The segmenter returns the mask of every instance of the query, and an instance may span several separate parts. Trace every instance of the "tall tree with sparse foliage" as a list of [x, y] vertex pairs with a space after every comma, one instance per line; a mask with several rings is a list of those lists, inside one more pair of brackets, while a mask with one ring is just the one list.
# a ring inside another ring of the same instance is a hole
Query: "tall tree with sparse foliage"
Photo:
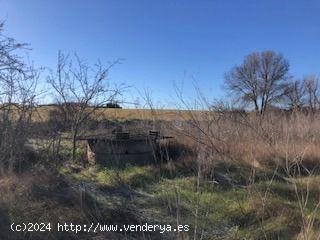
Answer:
[[7, 170], [12, 171], [15, 165], [17, 165], [25, 158], [24, 150], [25, 150], [24, 146], [31, 134], [31, 117], [34, 110], [38, 72], [33, 67], [28, 65], [18, 53], [25, 48], [26, 44], [17, 43], [15, 39], [8, 37], [4, 34], [4, 24], [0, 22], [0, 173], [3, 173]]
[[272, 103], [276, 103], [280, 101], [284, 95], [284, 91], [287, 81], [290, 77], [288, 73], [289, 69], [289, 63], [282, 55], [273, 51], [264, 51], [250, 54], [251, 55], [246, 56], [242, 64], [234, 67], [225, 75], [225, 82], [227, 87], [236, 98], [246, 103], [252, 104], [257, 113], [263, 114]]
[[73, 59], [72, 59], [59, 52], [58, 59], [57, 70], [48, 76], [48, 82], [53, 88], [56, 99], [58, 102], [59, 112], [64, 116], [65, 120], [71, 129], [72, 147], [72, 159], [75, 160], [76, 156], [76, 145], [78, 137], [85, 128], [86, 125], [91, 116], [96, 113], [98, 109], [114, 99], [120, 92], [120, 89], [111, 89], [107, 83], [109, 71], [115, 64], [119, 63], [119, 59], [105, 66], [99, 62], [93, 66], [88, 65], [85, 61], [81, 60], [76, 54]]

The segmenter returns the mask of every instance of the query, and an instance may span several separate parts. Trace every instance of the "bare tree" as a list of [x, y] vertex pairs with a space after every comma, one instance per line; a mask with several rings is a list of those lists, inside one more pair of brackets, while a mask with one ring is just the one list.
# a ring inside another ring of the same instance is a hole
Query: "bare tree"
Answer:
[[305, 97], [305, 92], [304, 87], [301, 81], [297, 80], [294, 81], [289, 83], [288, 83], [285, 88], [284, 93], [286, 99], [286, 103], [288, 104], [290, 110], [301, 110], [304, 105]]
[[244, 62], [239, 66], [234, 67], [232, 70], [225, 75], [225, 82], [228, 89], [240, 100], [245, 101], [243, 102], [253, 104], [254, 108], [257, 113], [263, 114], [269, 105], [273, 103], [279, 102], [283, 95], [283, 91], [286, 82], [289, 78], [288, 72], [289, 70], [289, 63], [282, 55], [271, 51], [264, 51], [260, 53], [253, 53], [245, 57]]
[[83, 129], [90, 118], [96, 113], [98, 109], [114, 99], [120, 92], [120, 89], [110, 89], [107, 84], [107, 80], [110, 69], [120, 61], [117, 60], [104, 66], [99, 62], [92, 67], [88, 65], [85, 61], [81, 60], [77, 55], [72, 59], [59, 52], [58, 59], [57, 70], [48, 76], [48, 82], [53, 88], [58, 104], [60, 113], [65, 117], [65, 122], [70, 124], [70, 127], [72, 139], [72, 159], [75, 160], [76, 156], [76, 147], [77, 139]]
[[15, 70], [16, 71], [22, 72], [23, 68], [25, 65], [21, 58], [21, 57], [16, 54], [16, 50], [22, 49], [26, 47], [27, 46], [26, 44], [18, 43], [15, 39], [8, 37], [3, 33], [4, 27], [4, 22], [0, 22], [0, 78], [4, 79], [3, 74], [7, 73], [7, 71], [11, 70], [11, 71]]
[[303, 80], [304, 88], [307, 96], [307, 102], [309, 110], [314, 114], [319, 107], [319, 95], [318, 78], [314, 75], [310, 75], [312, 76], [308, 76]]
[[31, 132], [31, 118], [35, 105], [36, 89], [38, 73], [32, 66], [28, 66], [17, 53], [17, 51], [22, 49], [27, 45], [18, 43], [13, 39], [8, 37], [3, 34], [4, 23], [0, 23], [0, 169], [3, 174], [6, 169], [12, 170], [16, 163], [24, 158], [24, 154], [23, 153], [25, 144]]

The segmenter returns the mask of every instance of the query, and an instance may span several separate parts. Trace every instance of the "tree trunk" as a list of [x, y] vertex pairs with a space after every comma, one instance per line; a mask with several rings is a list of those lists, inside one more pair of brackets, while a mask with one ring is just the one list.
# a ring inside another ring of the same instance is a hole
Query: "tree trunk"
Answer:
[[72, 142], [72, 161], [75, 161], [76, 159], [76, 149], [77, 137], [77, 133], [78, 131], [76, 127], [73, 131]]

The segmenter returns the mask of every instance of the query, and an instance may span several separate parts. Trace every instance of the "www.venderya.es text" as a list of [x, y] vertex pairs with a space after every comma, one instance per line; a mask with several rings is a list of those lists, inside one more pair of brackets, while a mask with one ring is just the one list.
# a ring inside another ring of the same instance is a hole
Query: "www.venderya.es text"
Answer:
[[76, 233], [81, 232], [86, 232], [90, 233], [91, 232], [95, 233], [100, 232], [158, 232], [162, 233], [169, 232], [176, 232], [189, 231], [189, 225], [180, 225], [174, 226], [163, 224], [148, 224], [148, 223], [132, 225], [128, 224], [119, 225], [115, 224], [108, 224], [94, 223], [84, 224], [62, 223], [53, 224], [49, 223], [12, 223], [10, 227], [12, 231], [17, 232], [44, 232], [49, 231], [72, 232]]

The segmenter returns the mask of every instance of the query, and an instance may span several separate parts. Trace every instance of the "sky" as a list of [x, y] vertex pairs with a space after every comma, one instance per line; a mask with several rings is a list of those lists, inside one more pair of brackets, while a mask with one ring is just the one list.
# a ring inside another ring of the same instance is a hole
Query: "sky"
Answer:
[[176, 103], [175, 86], [183, 90], [184, 98], [191, 100], [197, 97], [193, 85], [197, 85], [209, 99], [226, 97], [223, 88], [224, 74], [237, 64], [241, 64], [245, 56], [254, 51], [273, 50], [284, 55], [290, 62], [290, 73], [299, 78], [309, 74], [319, 74], [320, 67], [320, 0], [267, 0], [263, 1], [247, 0], [110, 0], [0, 0], [0, 19], [5, 20], [5, 34], [22, 42], [30, 43], [32, 50], [27, 54], [39, 66], [55, 69], [58, 50], [71, 54], [75, 52], [82, 58], [92, 63], [99, 59], [103, 62], [111, 61], [119, 58], [123, 59], [122, 64], [115, 66], [110, 73], [110, 81], [119, 84], [123, 83], [133, 88], [125, 92], [125, 97], [131, 101], [137, 98], [141, 99], [144, 91], [149, 92], [156, 104], [172, 109]]

